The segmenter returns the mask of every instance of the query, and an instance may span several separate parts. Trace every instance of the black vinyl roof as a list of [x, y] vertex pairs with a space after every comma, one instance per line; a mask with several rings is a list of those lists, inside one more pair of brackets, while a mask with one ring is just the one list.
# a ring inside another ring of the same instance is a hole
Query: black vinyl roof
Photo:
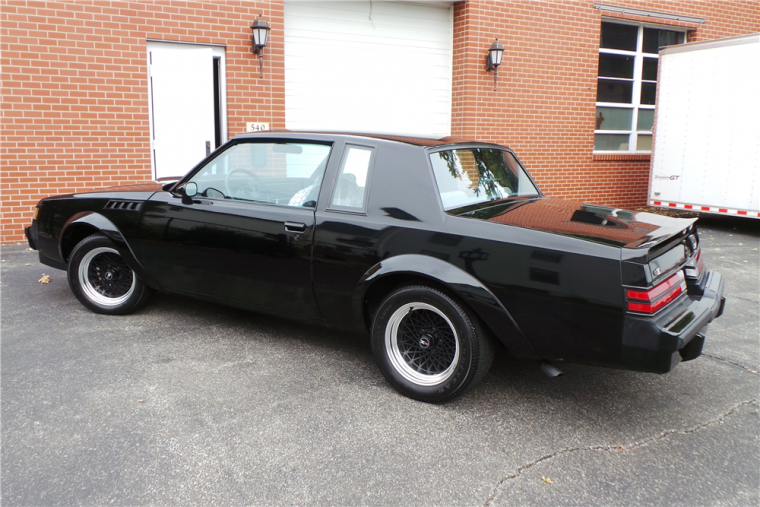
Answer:
[[268, 133], [289, 133], [296, 134], [301, 133], [305, 134], [328, 135], [353, 136], [365, 137], [393, 141], [425, 147], [432, 147], [458, 143], [478, 143], [478, 141], [462, 137], [454, 136], [449, 136], [437, 139], [420, 137], [387, 134], [352, 132], [314, 131], [294, 131], [286, 129], [274, 129], [267, 131], [257, 132], [257, 134], [265, 135]]

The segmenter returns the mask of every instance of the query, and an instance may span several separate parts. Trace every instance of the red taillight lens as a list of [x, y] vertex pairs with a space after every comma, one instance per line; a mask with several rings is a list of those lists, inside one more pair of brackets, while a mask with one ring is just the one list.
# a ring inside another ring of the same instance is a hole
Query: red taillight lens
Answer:
[[628, 301], [628, 310], [638, 312], [651, 314], [655, 313], [676, 299], [682, 294], [686, 292], [686, 287], [685, 278], [681, 270], [669, 278], [653, 288], [646, 291], [626, 290], [627, 299], [635, 301]]

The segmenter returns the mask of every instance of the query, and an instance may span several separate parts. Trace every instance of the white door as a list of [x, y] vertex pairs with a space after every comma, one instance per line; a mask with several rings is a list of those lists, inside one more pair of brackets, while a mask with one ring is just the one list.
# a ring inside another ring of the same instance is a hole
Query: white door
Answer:
[[[224, 48], [156, 42], [148, 42], [152, 162], [155, 180], [181, 177], [217, 147], [218, 129], [224, 125], [221, 116], [223, 108], [221, 79], [223, 72], [215, 72], [214, 67], [223, 64]], [[215, 111], [215, 88], [217, 110]], [[227, 136], [221, 136], [222, 142]], [[217, 78], [215, 87], [215, 73]]]
[[286, 128], [296, 130], [323, 130], [381, 132], [417, 135], [445, 136], [450, 134], [451, 124], [453, 14], [451, 5], [443, 2], [430, 3], [372, 2], [319, 2], [286, 0], [284, 6]]

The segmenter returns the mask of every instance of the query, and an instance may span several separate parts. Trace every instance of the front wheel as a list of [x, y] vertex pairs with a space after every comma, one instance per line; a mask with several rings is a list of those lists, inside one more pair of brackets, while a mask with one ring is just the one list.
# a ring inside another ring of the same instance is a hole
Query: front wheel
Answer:
[[428, 402], [443, 402], [454, 398], [479, 382], [489, 369], [493, 358], [493, 344], [477, 318], [460, 303], [442, 292], [427, 286], [407, 286], [393, 291], [381, 304], [372, 323], [372, 341], [373, 351], [382, 372], [390, 383], [402, 393], [412, 398]]
[[100, 234], [95, 234], [86, 238], [76, 245], [70, 257], [67, 273], [72, 292], [83, 305], [95, 313], [121, 315], [130, 313], [145, 303], [152, 293], [151, 289], [142, 281], [126, 263], [108, 238]]

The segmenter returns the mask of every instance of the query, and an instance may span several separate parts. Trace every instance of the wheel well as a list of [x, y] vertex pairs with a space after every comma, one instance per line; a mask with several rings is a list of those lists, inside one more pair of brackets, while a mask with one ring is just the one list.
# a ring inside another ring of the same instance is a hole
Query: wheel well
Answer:
[[375, 282], [369, 289], [364, 297], [363, 317], [365, 326], [369, 331], [373, 317], [384, 298], [393, 291], [400, 287], [408, 285], [425, 285], [438, 290], [458, 301], [463, 305], [468, 308], [470, 307], [449, 288], [434, 279], [425, 276], [406, 273], [399, 273], [386, 276]]
[[97, 228], [91, 225], [82, 223], [76, 223], [67, 228], [61, 240], [61, 251], [64, 261], [67, 263], [71, 253], [77, 244], [90, 235], [100, 232]]

